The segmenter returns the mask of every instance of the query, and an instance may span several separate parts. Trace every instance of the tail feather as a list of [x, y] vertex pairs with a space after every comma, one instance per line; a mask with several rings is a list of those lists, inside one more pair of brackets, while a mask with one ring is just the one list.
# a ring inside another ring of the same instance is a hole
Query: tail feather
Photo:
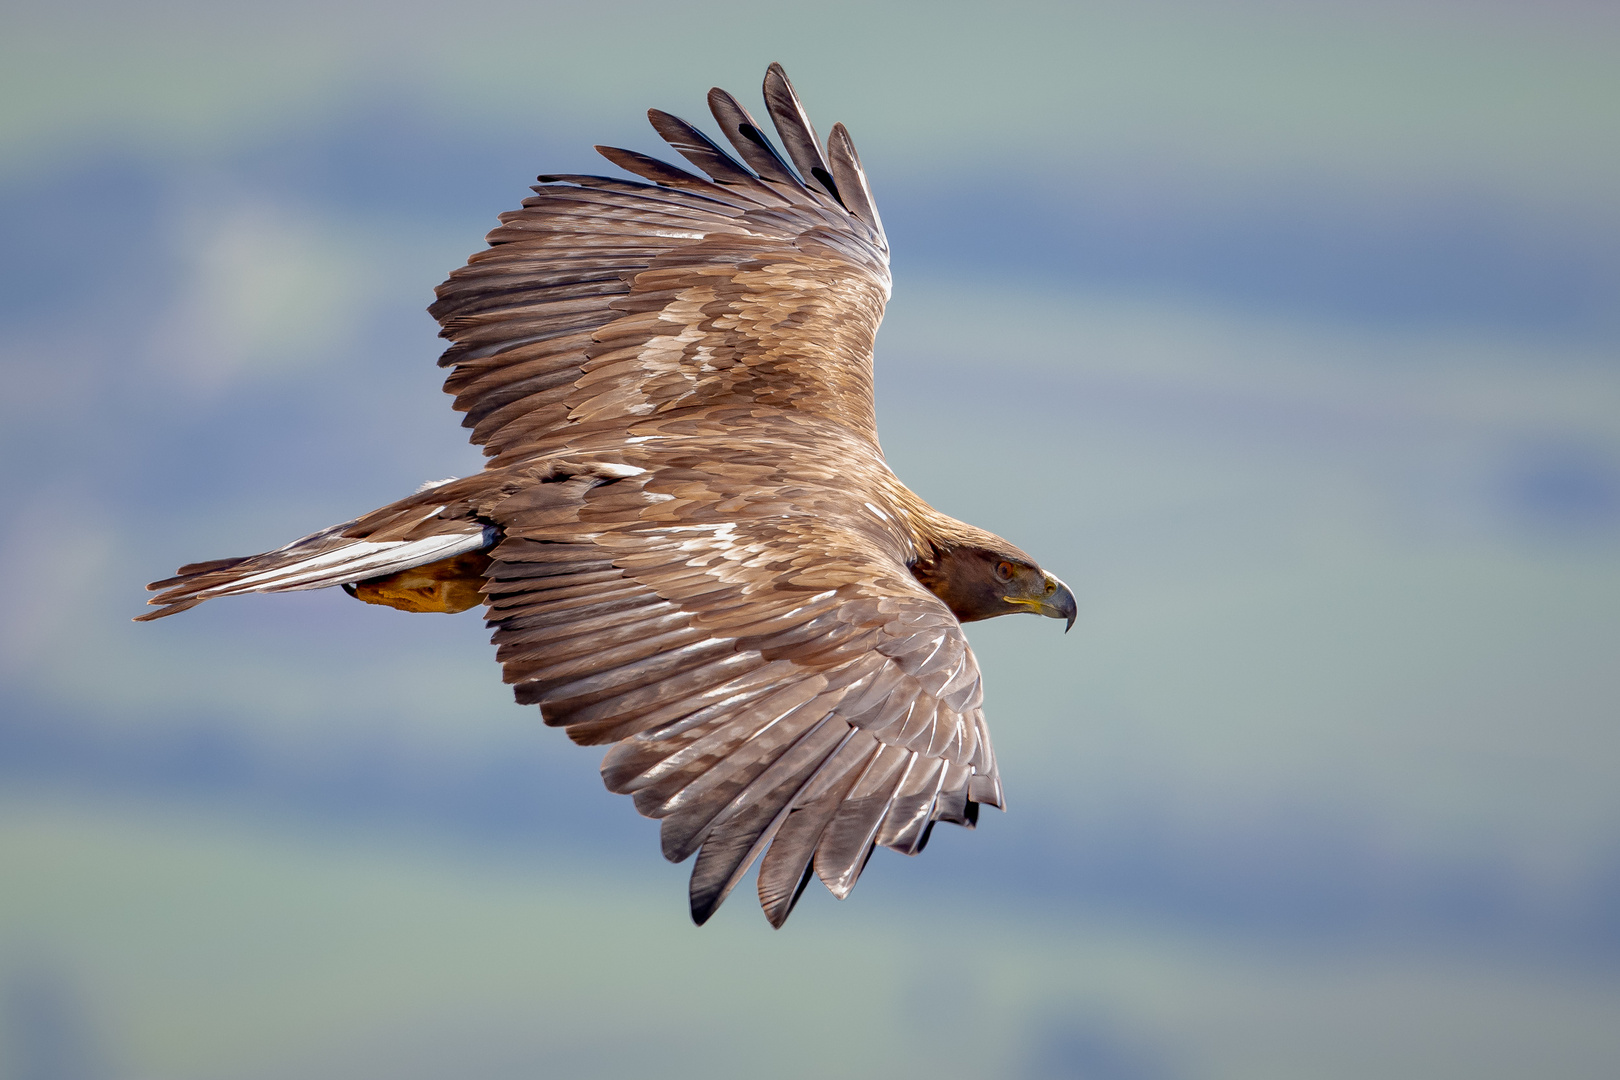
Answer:
[[254, 556], [196, 563], [180, 568], [176, 576], [146, 586], [159, 594], [147, 602], [158, 609], [136, 617], [136, 621], [149, 621], [182, 611], [214, 597], [260, 592], [305, 591], [382, 577], [490, 546], [498, 540], [498, 529], [476, 520], [445, 521], [443, 530], [419, 539], [377, 541], [347, 535], [358, 519], [315, 532], [280, 548]]

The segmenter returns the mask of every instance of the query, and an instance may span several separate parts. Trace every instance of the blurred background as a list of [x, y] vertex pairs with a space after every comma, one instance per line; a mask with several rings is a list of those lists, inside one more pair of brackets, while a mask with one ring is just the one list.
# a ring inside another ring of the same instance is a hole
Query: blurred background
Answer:
[[[8, 3], [0, 36], [0, 486], [0, 1076], [13, 1080], [940, 1076], [1104, 1080], [1620, 1076], [1620, 90], [1620, 12], [1602, 2], [927, 4], [197, 2]], [[478, 616], [405, 616], [329, 592], [220, 601], [158, 624], [134, 625], [144, 584], [183, 562], [261, 551], [480, 464], [439, 390], [430, 291], [543, 171], [610, 171], [592, 142], [660, 151], [641, 111], [652, 104], [704, 122], [703, 92], [719, 83], [754, 105], [769, 61], [784, 62], [821, 130], [848, 123], [872, 178], [894, 249], [895, 295], [878, 345], [880, 421], [891, 465], [926, 498], [1021, 544], [1074, 586], [1083, 610], [1072, 635], [1034, 618], [972, 626], [1011, 806], [971, 833], [943, 828], [919, 860], [881, 851], [845, 904], [813, 887], [783, 932], [768, 929], [746, 884], [701, 932], [686, 917], [686, 871], [659, 858], [655, 826], [600, 788], [597, 750], [577, 748], [509, 699]]]

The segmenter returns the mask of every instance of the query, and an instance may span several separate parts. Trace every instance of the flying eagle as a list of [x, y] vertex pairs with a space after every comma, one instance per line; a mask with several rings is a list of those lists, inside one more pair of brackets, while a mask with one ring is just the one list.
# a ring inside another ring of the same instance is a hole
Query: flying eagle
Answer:
[[154, 620], [219, 596], [341, 586], [357, 599], [411, 611], [459, 612], [483, 603], [507, 684], [577, 743], [609, 745], [601, 770], [606, 785], [661, 822], [662, 852], [673, 862], [697, 855], [689, 886], [692, 918], [702, 925], [757, 859], [759, 900], [770, 923], [780, 927], [813, 875], [844, 899], [877, 845], [917, 854], [937, 820], [972, 827], [980, 804], [1005, 805], [982, 706], [981, 675], [960, 624], [1019, 611], [1075, 621], [1071, 590], [1003, 538], [937, 512], [894, 477], [878, 445], [873, 402], [873, 343], [890, 287], [887, 240], [859, 159], [841, 123], [823, 145], [780, 65], [771, 65], [763, 95], [787, 159], [732, 94], [711, 89], [707, 103], [737, 158], [679, 117], [651, 109], [652, 127], [703, 176], [626, 149], [597, 147], [605, 158], [643, 180], [547, 174], [436, 292], [447, 390], [489, 460], [478, 475], [432, 484], [393, 504], [259, 555], [192, 564], [151, 585]]

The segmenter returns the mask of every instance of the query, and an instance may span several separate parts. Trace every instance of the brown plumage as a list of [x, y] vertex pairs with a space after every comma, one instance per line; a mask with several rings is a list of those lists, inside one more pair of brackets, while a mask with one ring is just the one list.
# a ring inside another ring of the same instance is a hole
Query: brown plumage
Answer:
[[708, 103], [740, 162], [681, 119], [653, 110], [652, 125], [702, 176], [623, 149], [598, 150], [643, 181], [548, 175], [437, 291], [448, 391], [489, 461], [479, 475], [428, 486], [404, 500], [259, 556], [186, 566], [153, 586], [156, 619], [215, 596], [343, 585], [365, 600], [411, 610], [460, 610], [480, 590], [506, 682], [578, 743], [610, 745], [601, 770], [607, 786], [662, 823], [663, 852], [673, 861], [697, 854], [690, 887], [692, 917], [702, 924], [756, 859], [761, 906], [779, 927], [813, 875], [844, 898], [876, 845], [916, 854], [937, 820], [972, 826], [979, 804], [1004, 805], [975, 662], [959, 623], [1024, 610], [1074, 621], [1073, 594], [1007, 541], [934, 511], [890, 473], [876, 440], [871, 348], [889, 291], [887, 239], [854, 147], [841, 124], [823, 146], [780, 66], [771, 65], [763, 89], [786, 159], [731, 94], [711, 90]]

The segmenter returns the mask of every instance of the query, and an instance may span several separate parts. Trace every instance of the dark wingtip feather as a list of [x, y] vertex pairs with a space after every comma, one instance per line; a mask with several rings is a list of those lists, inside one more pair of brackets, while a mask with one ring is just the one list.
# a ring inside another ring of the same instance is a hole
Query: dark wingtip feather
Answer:
[[782, 824], [762, 862], [756, 883], [761, 909], [773, 926], [779, 928], [786, 920], [810, 879], [815, 876], [812, 860], [821, 836], [853, 778], [810, 805], [793, 811]]
[[769, 189], [749, 170], [691, 124], [672, 114], [651, 108], [648, 112], [649, 121], [660, 136], [685, 159], [711, 177], [716, 183], [741, 188], [774, 204], [783, 203], [781, 196]]
[[[761, 821], [775, 807], [768, 803], [746, 807], [735, 818], [717, 825], [700, 850], [689, 881], [689, 897], [692, 919], [700, 926], [717, 910], [768, 846], [788, 813], [785, 805], [767, 820]], [[792, 790], [778, 800], [785, 803], [791, 800]]]
[[[714, 821], [703, 843], [691, 876], [689, 892], [693, 919], [701, 924], [723, 902], [757, 859], [771, 849], [793, 813], [792, 803], [821, 772], [824, 766], [854, 737], [855, 730], [828, 714], [815, 722], [742, 790]], [[769, 918], [771, 905], [766, 902], [767, 876], [761, 878], [761, 900]]]
[[838, 187], [823, 152], [820, 139], [786, 73], [779, 63], [771, 63], [765, 76], [763, 90], [769, 114], [788, 153], [807, 185], [817, 187], [834, 199], [840, 199]]
[[602, 156], [617, 166], [655, 183], [679, 187], [697, 184], [712, 186], [706, 179], [650, 156], [626, 149], [601, 145], [597, 145], [593, 148]]
[[690, 916], [695, 926], [701, 927], [709, 920], [718, 909], [721, 904], [712, 897], [702, 896], [692, 893], [689, 897], [689, 906]]
[[884, 231], [866, 176], [847, 129], [839, 122], [832, 129], [828, 143], [832, 171], [846, 208], [883, 239]]
[[772, 905], [763, 907], [764, 912], [773, 929], [781, 929], [796, 906], [809, 884], [816, 877], [813, 867], [807, 863], [796, 886], [785, 900]]
[[[651, 181], [657, 185], [678, 190], [712, 200], [722, 206], [746, 211], [757, 208], [762, 202], [779, 205], [786, 201], [774, 195], [766, 199], [753, 197], [736, 184], [720, 184], [644, 154], [621, 148], [598, 145], [596, 151], [619, 167]], [[769, 190], [755, 179], [752, 184], [763, 190]]]
[[711, 112], [724, 135], [747, 164], [763, 179], [785, 185], [793, 189], [801, 189], [805, 185], [765, 135], [747, 109], [732, 95], [718, 87], [710, 89], [707, 99]]

